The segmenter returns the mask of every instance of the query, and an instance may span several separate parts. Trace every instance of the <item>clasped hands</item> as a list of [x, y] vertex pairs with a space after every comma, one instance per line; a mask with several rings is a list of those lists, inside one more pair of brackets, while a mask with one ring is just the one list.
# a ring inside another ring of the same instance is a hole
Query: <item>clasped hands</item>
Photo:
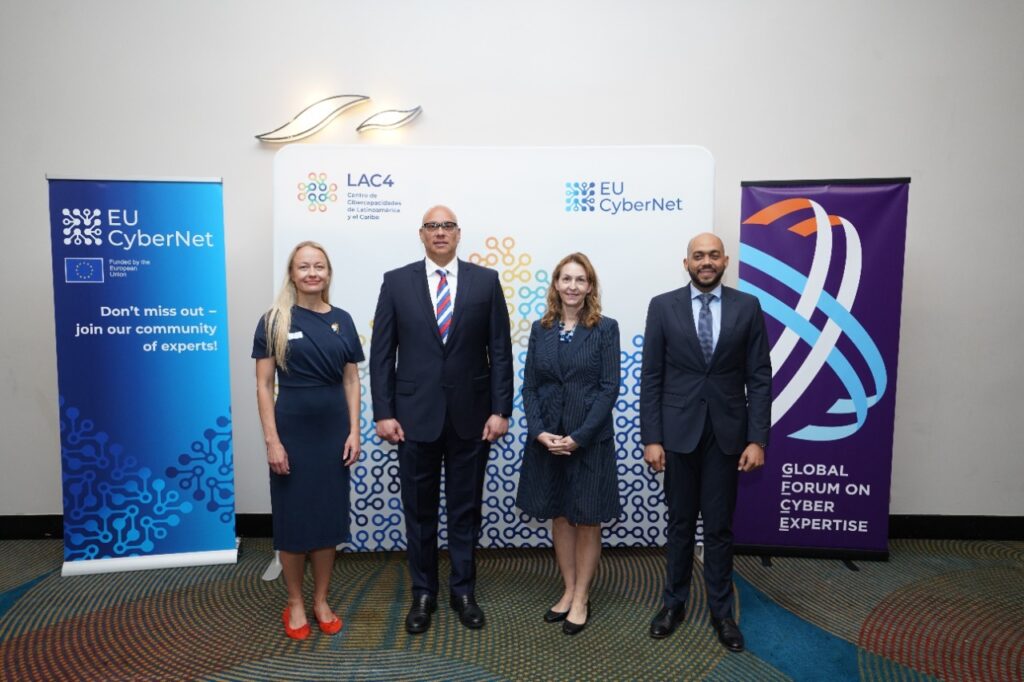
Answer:
[[547, 448], [552, 455], [570, 455], [574, 451], [578, 449], [579, 445], [569, 436], [560, 436], [547, 432], [543, 432], [537, 436], [537, 441]]

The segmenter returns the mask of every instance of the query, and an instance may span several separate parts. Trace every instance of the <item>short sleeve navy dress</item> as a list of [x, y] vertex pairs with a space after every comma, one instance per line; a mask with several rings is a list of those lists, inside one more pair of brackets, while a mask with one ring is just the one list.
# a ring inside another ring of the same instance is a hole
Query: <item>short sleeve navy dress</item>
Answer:
[[[277, 550], [299, 553], [337, 545], [349, 539], [349, 504], [350, 470], [343, 463], [344, 444], [349, 434], [349, 414], [342, 383], [345, 364], [363, 362], [364, 357], [352, 317], [338, 307], [322, 314], [294, 305], [288, 344], [287, 371], [277, 371], [278, 394], [275, 406], [275, 416], [278, 433], [289, 459], [290, 475], [270, 474], [273, 533], [273, 546]], [[265, 324], [262, 317], [255, 330], [252, 358], [268, 358]]]

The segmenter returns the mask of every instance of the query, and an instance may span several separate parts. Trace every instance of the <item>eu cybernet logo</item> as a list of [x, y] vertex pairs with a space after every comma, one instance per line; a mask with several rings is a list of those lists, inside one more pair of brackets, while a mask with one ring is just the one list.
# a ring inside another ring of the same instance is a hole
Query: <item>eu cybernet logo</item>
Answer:
[[565, 212], [593, 212], [597, 211], [613, 215], [644, 212], [675, 212], [683, 210], [683, 200], [678, 197], [627, 195], [625, 181], [602, 180], [598, 182], [592, 181], [565, 181]]
[[[817, 202], [804, 198], [790, 198], [769, 205], [744, 221], [744, 225], [759, 225], [784, 231], [785, 238], [815, 238], [814, 255], [807, 272], [801, 272], [779, 259], [746, 243], [742, 244], [742, 261], [799, 295], [796, 305], [792, 306], [750, 282], [740, 280], [740, 289], [758, 297], [764, 313], [780, 322], [785, 328], [771, 350], [772, 373], [778, 373], [800, 343], [806, 344], [810, 351], [788, 383], [778, 392], [772, 403], [772, 426], [782, 419], [828, 366], [843, 387], [827, 411], [827, 415], [848, 415], [846, 424], [836, 425], [807, 424], [787, 436], [800, 440], [824, 442], [841, 440], [854, 434], [864, 425], [870, 408], [877, 404], [887, 389], [887, 371], [879, 349], [865, 328], [852, 313], [861, 278], [863, 253], [860, 236], [855, 226], [844, 217], [831, 215]], [[845, 352], [836, 346], [843, 334], [852, 343], [852, 347], [861, 357], [870, 379], [857, 371]], [[813, 209], [813, 217], [792, 225], [790, 219], [776, 224], [791, 213]], [[842, 228], [846, 249], [834, 249], [833, 226]], [[838, 273], [839, 282], [835, 292], [825, 291], [826, 281], [836, 281]], [[833, 256], [845, 250], [845, 260], [839, 261]], [[874, 387], [869, 393], [866, 382]], [[823, 313], [824, 321], [816, 322]]]
[[101, 217], [100, 209], [62, 208], [63, 241], [64, 245], [84, 245], [89, 246], [102, 244]]
[[138, 248], [168, 248], [191, 247], [213, 248], [213, 233], [187, 229], [171, 229], [152, 231], [139, 228], [139, 212], [135, 209], [110, 208], [103, 212], [99, 209], [65, 208], [61, 210], [64, 237], [63, 244], [71, 246], [103, 246], [104, 240], [101, 218], [105, 218], [106, 241], [110, 246], [128, 251]]
[[567, 212], [594, 211], [595, 195], [595, 183], [584, 181], [582, 182], [565, 182], [565, 209]]

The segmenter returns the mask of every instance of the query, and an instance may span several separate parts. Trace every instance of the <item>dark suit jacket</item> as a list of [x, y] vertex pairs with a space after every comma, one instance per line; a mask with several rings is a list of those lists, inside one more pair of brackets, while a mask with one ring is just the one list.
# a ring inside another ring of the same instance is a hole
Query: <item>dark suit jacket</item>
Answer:
[[604, 317], [591, 329], [578, 324], [563, 364], [559, 359], [559, 330], [557, 324], [545, 329], [537, 320], [532, 326], [526, 362], [523, 390], [523, 398], [530, 442], [543, 432], [571, 436], [582, 448], [613, 436], [612, 410], [620, 388], [620, 353], [618, 324], [614, 319]]
[[460, 260], [458, 264], [458, 286], [447, 344], [442, 343], [428, 289], [424, 260], [385, 273], [374, 318], [370, 357], [371, 389], [375, 422], [387, 418], [398, 418], [407, 439], [428, 442], [440, 437], [447, 412], [459, 437], [465, 439], [479, 438], [490, 414], [510, 415], [512, 410], [513, 378], [509, 317], [497, 272]]
[[643, 353], [640, 402], [641, 439], [644, 444], [661, 443], [667, 451], [687, 453], [696, 449], [708, 415], [720, 448], [727, 454], [740, 454], [749, 442], [768, 442], [771, 416], [771, 363], [764, 318], [757, 298], [728, 287], [722, 289], [722, 316], [719, 339], [710, 363], [704, 361], [696, 331], [689, 285], [653, 298], [648, 309]]

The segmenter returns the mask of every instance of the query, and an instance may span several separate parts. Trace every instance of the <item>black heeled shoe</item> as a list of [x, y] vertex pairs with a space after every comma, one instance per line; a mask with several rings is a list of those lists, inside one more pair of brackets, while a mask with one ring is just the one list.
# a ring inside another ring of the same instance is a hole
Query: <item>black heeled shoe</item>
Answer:
[[544, 614], [543, 619], [545, 623], [554, 623], [564, 621], [569, 613], [568, 611], [560, 612], [550, 609]]
[[588, 599], [587, 606], [587, 620], [582, 623], [575, 623], [567, 619], [567, 613], [562, 625], [562, 630], [565, 635], [575, 635], [583, 631], [592, 616], [591, 605]]

